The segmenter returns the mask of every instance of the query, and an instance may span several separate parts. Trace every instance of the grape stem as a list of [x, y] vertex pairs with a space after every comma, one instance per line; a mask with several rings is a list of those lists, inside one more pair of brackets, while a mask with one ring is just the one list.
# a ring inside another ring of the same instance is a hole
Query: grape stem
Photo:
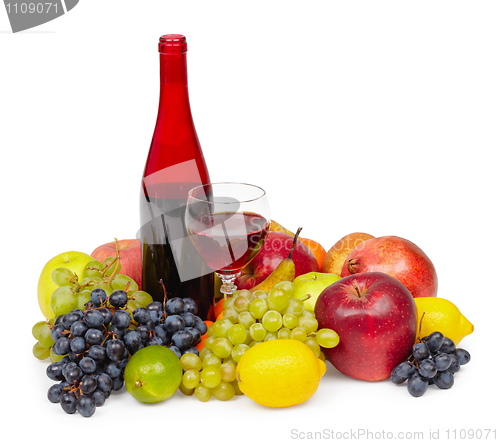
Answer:
[[426, 313], [426, 311], [424, 311], [421, 318], [419, 323], [419, 327], [417, 335], [417, 338], [418, 342], [421, 342], [421, 338], [420, 336], [422, 327], [423, 319]]
[[115, 259], [108, 265], [110, 266], [114, 263], [116, 262], [116, 266], [112, 273], [106, 282], [109, 285], [115, 276], [118, 272], [118, 268], [120, 264], [120, 255], [119, 251], [118, 240], [114, 237], [115, 243], [116, 256]]
[[167, 292], [164, 285], [163, 280], [164, 279], [160, 279], [159, 281], [163, 288], [164, 293], [163, 308], [163, 312], [165, 316], [166, 317], [167, 317], [166, 310], [166, 303], [168, 300]]

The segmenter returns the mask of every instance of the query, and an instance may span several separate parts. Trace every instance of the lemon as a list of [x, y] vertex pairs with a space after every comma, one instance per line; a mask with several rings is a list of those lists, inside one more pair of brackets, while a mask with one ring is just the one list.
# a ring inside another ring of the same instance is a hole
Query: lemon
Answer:
[[423, 315], [420, 333], [420, 338], [425, 337], [435, 331], [440, 331], [446, 337], [450, 338], [456, 345], [466, 336], [472, 333], [474, 329], [473, 325], [459, 310], [453, 303], [443, 298], [433, 297], [420, 297], [414, 299], [417, 307], [417, 325], [419, 325]]
[[124, 375], [125, 386], [128, 392], [137, 400], [144, 403], [154, 403], [162, 401], [172, 396], [179, 387], [182, 379], [182, 366], [177, 356], [169, 349], [163, 346], [157, 345], [151, 345], [141, 349], [131, 357], [125, 368]]
[[261, 343], [247, 350], [240, 360], [237, 366], [237, 374], [238, 386], [244, 394], [257, 403], [269, 407], [288, 407], [302, 403], [309, 399], [317, 390], [321, 377], [326, 373], [326, 366], [324, 362], [316, 357], [307, 345], [297, 340], [277, 339]]

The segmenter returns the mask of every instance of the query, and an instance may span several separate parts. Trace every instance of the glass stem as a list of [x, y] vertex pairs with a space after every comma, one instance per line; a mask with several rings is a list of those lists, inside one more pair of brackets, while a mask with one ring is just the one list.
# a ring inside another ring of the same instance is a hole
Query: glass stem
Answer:
[[237, 273], [229, 275], [216, 273], [221, 279], [222, 281], [222, 285], [220, 291], [224, 294], [224, 298], [225, 300], [228, 296], [232, 296], [232, 295], [237, 289], [237, 288], [234, 284], [235, 279], [241, 274], [241, 272], [237, 272]]

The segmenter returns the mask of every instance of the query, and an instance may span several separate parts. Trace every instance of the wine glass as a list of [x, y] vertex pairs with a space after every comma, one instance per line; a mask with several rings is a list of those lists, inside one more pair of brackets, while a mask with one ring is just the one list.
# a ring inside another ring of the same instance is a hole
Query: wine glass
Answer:
[[270, 212], [266, 192], [258, 186], [241, 183], [210, 183], [193, 188], [188, 195], [185, 220], [187, 231], [195, 247], [208, 266], [213, 269], [222, 281], [221, 291], [225, 298], [237, 290], [234, 281], [241, 274], [241, 270], [251, 261], [260, 250], [266, 238], [270, 225]]

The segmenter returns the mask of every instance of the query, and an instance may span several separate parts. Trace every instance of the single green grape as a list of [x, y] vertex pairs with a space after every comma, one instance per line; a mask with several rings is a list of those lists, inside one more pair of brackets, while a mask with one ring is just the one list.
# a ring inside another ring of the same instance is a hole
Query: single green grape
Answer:
[[234, 299], [233, 306], [237, 313], [240, 313], [244, 311], [247, 311], [249, 306], [250, 302], [247, 297], [241, 296], [239, 296]]
[[249, 348], [249, 346], [245, 344], [238, 344], [233, 347], [231, 352], [231, 356], [235, 363], [238, 363], [243, 355]]
[[212, 353], [206, 355], [202, 361], [202, 368], [206, 368], [207, 366], [211, 366], [220, 367], [221, 365], [221, 358], [216, 355]]
[[221, 373], [221, 377], [222, 381], [227, 382], [231, 382], [236, 379], [236, 362], [232, 361], [227, 361], [222, 364], [219, 368], [219, 369]]
[[200, 374], [200, 379], [202, 384], [208, 388], [213, 388], [217, 386], [221, 382], [222, 378], [219, 368], [215, 366], [209, 365], [202, 370]]
[[287, 313], [291, 313], [297, 316], [300, 316], [303, 312], [304, 308], [304, 304], [302, 300], [297, 299], [293, 298], [295, 299], [290, 299], [288, 304], [284, 312]]
[[288, 298], [291, 299], [293, 298], [295, 294], [295, 290], [293, 282], [289, 281], [282, 281], [275, 285], [273, 289], [277, 288], [280, 289], [284, 290]]
[[45, 323], [45, 327], [41, 328], [40, 333], [38, 339], [39, 344], [43, 347], [45, 348], [49, 348], [56, 342], [52, 339], [51, 334], [51, 329], [49, 325]]
[[271, 332], [275, 332], [279, 330], [282, 326], [282, 316], [278, 311], [274, 310], [269, 310], [263, 317], [261, 322], [267, 331]]
[[311, 337], [307, 337], [305, 341], [304, 342], [313, 352], [316, 357], [319, 358], [321, 351], [319, 344], [317, 343], [315, 339]]
[[56, 316], [63, 315], [71, 311], [76, 308], [77, 300], [75, 294], [70, 286], [60, 286], [52, 293], [50, 305], [52, 311]]
[[249, 334], [253, 340], [259, 342], [263, 341], [268, 332], [265, 328], [261, 323], [254, 323], [249, 329]]
[[212, 346], [212, 352], [217, 356], [220, 358], [225, 358], [230, 356], [233, 346], [231, 342], [228, 338], [224, 337], [217, 337]]
[[243, 344], [249, 345], [249, 343], [253, 341], [253, 340], [249, 333], [248, 332], [249, 330], [247, 329], [247, 337], [244, 343]]
[[247, 330], [252, 324], [256, 323], [256, 319], [252, 316], [250, 312], [246, 311], [242, 312], [238, 315], [238, 323], [244, 326]]
[[235, 324], [229, 329], [227, 338], [230, 340], [233, 345], [244, 343], [247, 337], [247, 332], [246, 327], [241, 324]]
[[207, 332], [207, 337], [209, 337], [215, 335], [213, 331], [213, 327], [212, 329], [213, 323], [208, 327]]
[[53, 270], [51, 276], [54, 283], [59, 287], [64, 286], [69, 286], [75, 283], [75, 274], [67, 268], [62, 267], [58, 267]]
[[234, 294], [233, 297], [229, 297], [224, 300], [223, 304], [223, 308], [225, 309], [231, 307], [233, 307], [234, 301]]
[[240, 388], [239, 389], [238, 381], [236, 380], [230, 383], [233, 387], [235, 390], [235, 395], [244, 395]]
[[206, 402], [210, 400], [211, 396], [211, 390], [207, 387], [202, 384], [200, 384], [194, 389], [194, 394], [197, 399], [202, 402]]
[[222, 401], [226, 401], [232, 399], [235, 395], [235, 390], [233, 386], [229, 383], [224, 381], [222, 381], [219, 385], [212, 389], [212, 394], [217, 400]]
[[290, 339], [291, 335], [291, 333], [290, 329], [286, 328], [281, 328], [278, 332], [278, 339]]
[[179, 391], [185, 395], [188, 396], [194, 395], [193, 394], [195, 390], [193, 387], [193, 389], [189, 389], [187, 388], [181, 383], [179, 387]]
[[51, 346], [50, 351], [50, 358], [51, 362], [56, 362], [62, 360], [62, 358], [65, 356], [60, 355], [56, 355], [53, 351]]
[[181, 365], [183, 370], [186, 371], [192, 369], [199, 371], [202, 369], [202, 361], [199, 356], [193, 353], [189, 352], [184, 354], [183, 354], [180, 359]]
[[194, 369], [190, 369], [185, 371], [182, 377], [182, 384], [188, 389], [193, 389], [197, 387], [200, 381], [200, 372]]
[[277, 333], [275, 332], [268, 332], [266, 335], [266, 336], [263, 341], [265, 341], [274, 340], [278, 338]]
[[307, 333], [303, 327], [297, 326], [291, 330], [291, 334], [290, 338], [293, 339], [303, 342], [307, 339]]
[[234, 323], [227, 319], [218, 319], [215, 323], [214, 322], [211, 326], [214, 333], [217, 337], [221, 337], [226, 338], [229, 330], [233, 325], [233, 324]]
[[234, 308], [232, 307], [228, 307], [223, 310], [223, 319], [226, 319], [232, 322], [232, 323], [236, 323], [238, 319], [238, 314]]
[[39, 342], [36, 342], [33, 347], [32, 350], [33, 354], [36, 358], [40, 360], [44, 360], [50, 356], [50, 354], [51, 348], [49, 348], [41, 346]]
[[81, 278], [81, 279], [89, 277], [101, 277], [101, 273], [100, 271], [103, 267], [102, 263], [100, 261], [96, 260], [91, 260], [85, 267], [85, 268], [82, 273]]
[[288, 304], [288, 297], [286, 293], [283, 289], [279, 288], [273, 288], [268, 295], [267, 302], [269, 310], [274, 310], [280, 312], [286, 308]]
[[304, 309], [302, 313], [303, 316], [310, 316], [315, 317], [315, 315], [314, 311], [308, 309]]
[[134, 300], [128, 299], [126, 304], [125, 309], [130, 315], [133, 315], [134, 310], [141, 306]]
[[324, 348], [332, 348], [338, 345], [339, 341], [339, 336], [333, 329], [324, 328], [317, 331], [316, 336], [316, 340], [319, 345]]
[[255, 300], [255, 295], [250, 291], [245, 289], [238, 291], [238, 296], [241, 296], [247, 298], [250, 303], [254, 298]]
[[126, 275], [122, 274], [117, 274], [112, 280], [110, 285], [113, 290], [126, 290], [127, 293], [135, 293], [138, 289], [138, 284], [130, 277]]
[[291, 329], [295, 328], [298, 324], [298, 319], [296, 315], [292, 313], [287, 313], [283, 315], [283, 326], [289, 329]]
[[108, 297], [112, 294], [113, 290], [110, 286], [103, 282], [97, 282], [93, 287], [92, 289], [96, 289], [98, 288], [103, 289]]
[[253, 292], [254, 296], [255, 294], [255, 298], [257, 298], [265, 300], [268, 298], [268, 293], [262, 290], [258, 290]]
[[218, 337], [215, 335], [211, 335], [213, 336], [208, 336], [206, 340], [205, 341], [205, 348], [207, 348], [212, 354], [212, 347], [214, 342]]
[[206, 356], [208, 356], [210, 354], [214, 355], [213, 354], [205, 345], [199, 352], [199, 358], [201, 359], [202, 363]]
[[83, 311], [86, 310], [86, 303], [90, 302], [91, 296], [91, 291], [89, 290], [83, 290], [79, 292], [78, 292], [76, 296], [77, 300], [76, 304], [76, 308], [77, 308]]
[[145, 307], [152, 302], [153, 302], [153, 300], [152, 296], [148, 293], [144, 291], [136, 291], [128, 298], [135, 301], [141, 307]]
[[310, 316], [306, 315], [307, 316], [300, 316], [298, 319], [299, 326], [305, 329], [306, 333], [309, 334], [313, 332], [317, 331], [318, 326], [318, 322], [315, 317]]
[[103, 260], [102, 265], [103, 263], [103, 268], [106, 268], [106, 266], [111, 265], [106, 270], [104, 274], [107, 277], [111, 276], [115, 271], [117, 268], [116, 273], [119, 273], [121, 269], [121, 263], [118, 263], [118, 261], [115, 261], [115, 257], [107, 257], [107, 258]]
[[249, 311], [252, 316], [256, 319], [261, 319], [268, 310], [268, 306], [266, 300], [267, 299], [256, 298], [250, 303], [248, 311]]
[[46, 321], [42, 321], [44, 320], [37, 322], [32, 328], [32, 335], [35, 340], [38, 340], [38, 338], [42, 329], [46, 323]]

